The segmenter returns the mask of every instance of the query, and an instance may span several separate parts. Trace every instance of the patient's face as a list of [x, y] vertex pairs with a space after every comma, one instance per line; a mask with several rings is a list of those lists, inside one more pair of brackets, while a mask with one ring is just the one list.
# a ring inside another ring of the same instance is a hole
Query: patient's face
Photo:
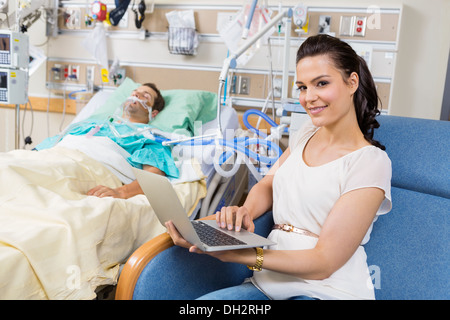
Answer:
[[[124, 109], [124, 116], [128, 117], [130, 121], [135, 122], [148, 123], [149, 119], [149, 110], [142, 105], [141, 103], [136, 101], [137, 102], [130, 103], [126, 108], [126, 112]], [[132, 96], [144, 101], [147, 106], [152, 108], [157, 94], [152, 88], [145, 86], [141, 86], [136, 89], [132, 92]]]
[[151, 88], [147, 86], [142, 86], [132, 91], [132, 96], [134, 96], [140, 99], [141, 100], [145, 100], [147, 105], [147, 106], [152, 107], [157, 96], [157, 93]]

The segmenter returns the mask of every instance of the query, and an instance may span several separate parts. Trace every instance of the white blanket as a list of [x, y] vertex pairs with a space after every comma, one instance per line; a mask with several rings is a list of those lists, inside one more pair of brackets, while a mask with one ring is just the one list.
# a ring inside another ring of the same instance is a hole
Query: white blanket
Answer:
[[[79, 151], [58, 147], [40, 151], [15, 150], [7, 153], [0, 153], [0, 299], [95, 299], [95, 289], [101, 285], [115, 284], [118, 277], [120, 264], [124, 263], [130, 254], [142, 244], [165, 230], [155, 216], [145, 196], [139, 195], [129, 199], [99, 198], [92, 196], [86, 196], [86, 192], [93, 187], [100, 184], [112, 187], [120, 186], [121, 182], [106, 167]], [[206, 183], [202, 181], [178, 184], [174, 186], [186, 211], [190, 211], [206, 193]]]
[[[58, 146], [78, 150], [82, 152], [101, 163], [105, 166], [125, 184], [128, 184], [136, 179], [132, 170], [132, 166], [127, 162], [126, 158], [130, 156], [128, 152], [113, 141], [107, 137], [99, 136], [94, 136], [88, 137], [85, 135], [79, 136], [71, 135], [67, 135], [56, 145]], [[180, 175], [177, 179], [171, 178], [172, 185], [186, 182], [191, 182], [204, 179], [205, 176], [197, 164], [199, 162], [195, 156], [187, 158], [186, 156], [174, 162], [177, 167]], [[186, 150], [190, 147], [185, 147]]]

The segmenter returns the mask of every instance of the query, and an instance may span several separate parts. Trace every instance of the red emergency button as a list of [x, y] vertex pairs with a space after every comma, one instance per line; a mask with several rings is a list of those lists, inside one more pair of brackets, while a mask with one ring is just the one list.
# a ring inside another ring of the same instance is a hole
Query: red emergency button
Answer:
[[363, 25], [363, 21], [362, 20], [358, 20], [357, 23], [359, 26]]

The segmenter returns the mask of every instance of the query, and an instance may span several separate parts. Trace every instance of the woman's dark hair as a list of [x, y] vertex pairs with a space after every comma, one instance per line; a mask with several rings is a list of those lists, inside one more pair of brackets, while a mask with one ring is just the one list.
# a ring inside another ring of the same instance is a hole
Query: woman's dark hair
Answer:
[[142, 85], [145, 86], [146, 86], [154, 90], [157, 94], [157, 96], [154, 103], [152, 107], [153, 110], [162, 111], [165, 105], [165, 101], [156, 85], [152, 83], [146, 83]]
[[337, 38], [324, 34], [320, 34], [308, 37], [301, 45], [297, 53], [296, 64], [303, 58], [321, 55], [326, 55], [333, 61], [334, 65], [342, 74], [344, 81], [355, 71], [359, 77], [359, 86], [354, 95], [353, 99], [359, 127], [367, 141], [383, 150], [386, 148], [377, 141], [373, 139], [374, 130], [380, 126], [375, 117], [381, 113], [378, 107], [379, 99], [374, 81], [366, 63], [364, 59], [355, 53], [351, 46]]

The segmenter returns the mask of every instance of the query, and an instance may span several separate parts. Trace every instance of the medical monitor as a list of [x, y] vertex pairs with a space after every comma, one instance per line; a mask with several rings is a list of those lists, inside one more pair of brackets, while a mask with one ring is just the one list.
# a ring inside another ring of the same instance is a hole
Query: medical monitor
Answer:
[[28, 98], [27, 94], [27, 90], [28, 80], [27, 72], [23, 70], [15, 70], [11, 69], [1, 68], [0, 71], [0, 104], [23, 104], [27, 103]]
[[28, 68], [29, 62], [29, 45], [28, 36], [22, 33], [5, 30], [0, 30], [0, 68]]

